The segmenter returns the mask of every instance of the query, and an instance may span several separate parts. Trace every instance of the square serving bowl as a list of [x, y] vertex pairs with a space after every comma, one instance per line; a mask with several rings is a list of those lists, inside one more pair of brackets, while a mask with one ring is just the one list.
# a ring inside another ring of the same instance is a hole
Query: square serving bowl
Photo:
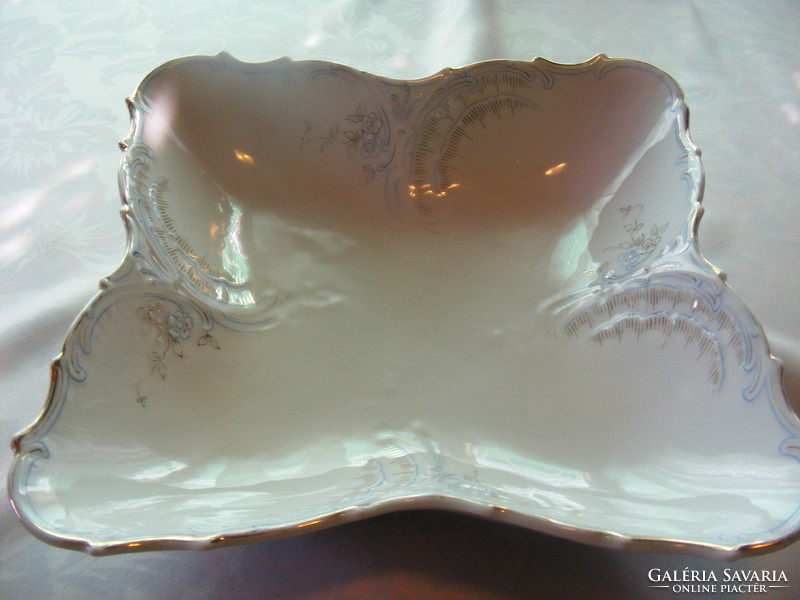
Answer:
[[800, 528], [800, 424], [782, 394], [780, 372], [759, 324], [696, 245], [703, 181], [699, 153], [688, 136], [686, 102], [677, 84], [662, 71], [641, 62], [599, 56], [583, 64], [563, 65], [543, 60], [486, 62], [412, 81], [389, 80], [327, 62], [281, 60], [251, 65], [224, 54], [169, 61], [146, 77], [129, 102], [133, 125], [123, 147], [120, 181], [129, 244], [123, 260], [75, 322], [52, 369], [52, 387], [41, 417], [13, 441], [15, 459], [9, 479], [11, 502], [28, 529], [48, 542], [97, 554], [160, 548], [197, 549], [280, 537], [391, 511], [419, 508], [447, 509], [497, 519], [573, 540], [612, 547], [701, 553], [725, 559], [791, 542]]

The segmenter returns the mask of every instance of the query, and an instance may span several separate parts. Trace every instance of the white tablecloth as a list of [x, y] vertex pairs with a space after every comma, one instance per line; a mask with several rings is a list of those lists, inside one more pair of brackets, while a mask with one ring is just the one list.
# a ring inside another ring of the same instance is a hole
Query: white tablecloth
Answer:
[[[244, 61], [262, 61], [284, 56], [332, 60], [392, 78], [413, 78], [487, 59], [545, 57], [558, 62], [581, 62], [599, 53], [648, 61], [669, 73], [683, 86], [692, 114], [692, 136], [703, 152], [707, 181], [699, 239], [705, 256], [729, 274], [729, 281], [763, 324], [774, 351], [785, 362], [785, 387], [796, 409], [800, 403], [800, 145], [800, 5], [796, 0], [756, 2], [726, 0], [544, 1], [500, 0], [364, 0], [257, 2], [114, 0], [7, 0], [2, 4], [0, 79], [0, 438], [7, 440], [37, 417], [49, 389], [49, 361], [57, 354], [69, 324], [123, 255], [125, 243], [116, 178], [119, 155], [116, 144], [129, 130], [124, 99], [150, 70], [170, 58], [226, 50]], [[649, 587], [648, 573], [652, 568], [708, 571], [770, 569], [784, 570], [790, 587], [770, 589], [759, 598], [796, 598], [800, 590], [800, 544], [728, 565], [689, 556], [631, 553], [584, 546], [501, 524], [434, 512], [392, 515], [286, 540], [198, 553], [168, 552], [96, 558], [48, 546], [26, 533], [4, 498], [0, 516], [0, 598], [373, 598], [679, 598], [670, 590]], [[0, 472], [9, 469], [11, 451], [0, 452]], [[694, 594], [679, 597], [747, 597], [730, 593]]]

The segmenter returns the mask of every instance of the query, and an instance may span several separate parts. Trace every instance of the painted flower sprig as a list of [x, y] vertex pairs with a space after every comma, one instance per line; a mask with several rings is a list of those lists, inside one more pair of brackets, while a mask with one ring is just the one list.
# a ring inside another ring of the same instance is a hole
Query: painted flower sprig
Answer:
[[[151, 364], [150, 373], [136, 383], [137, 395], [136, 402], [145, 407], [149, 397], [141, 391], [142, 384], [148, 379], [157, 375], [163, 381], [167, 380], [168, 362], [171, 357], [182, 359], [187, 357], [184, 350], [184, 343], [191, 340], [193, 333], [194, 321], [186, 308], [178, 303], [168, 303], [162, 299], [151, 299], [146, 305], [137, 308], [137, 314], [143, 322], [142, 333], [152, 339], [152, 350], [147, 354]], [[201, 346], [210, 346], [218, 350], [220, 346], [216, 338], [208, 332], [204, 332], [197, 340], [196, 345]]]

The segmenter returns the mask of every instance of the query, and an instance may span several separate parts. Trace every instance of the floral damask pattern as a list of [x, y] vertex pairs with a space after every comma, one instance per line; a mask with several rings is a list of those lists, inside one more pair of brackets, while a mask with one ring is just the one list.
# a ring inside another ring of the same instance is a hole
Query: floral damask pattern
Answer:
[[[792, 350], [800, 334], [793, 286], [798, 279], [797, 198], [800, 145], [796, 116], [800, 102], [800, 87], [795, 78], [800, 5], [794, 0], [758, 3], [724, 0], [654, 3], [623, 0], [602, 3], [499, 0], [495, 2], [318, 0], [225, 3], [226, 18], [219, 3], [207, 0], [179, 1], [16, 0], [4, 2], [0, 12], [0, 264], [3, 342], [0, 346], [4, 440], [28, 424], [41, 407], [41, 396], [31, 395], [33, 382], [59, 348], [65, 328], [101, 278], [115, 266], [123, 250], [115, 176], [119, 160], [116, 144], [129, 128], [123, 100], [150, 69], [177, 56], [226, 50], [244, 60], [262, 61], [283, 56], [330, 60], [398, 79], [429, 76], [445, 66], [459, 66], [490, 58], [543, 56], [558, 61], [584, 61], [597, 52], [646, 60], [674, 75], [688, 95], [695, 141], [702, 147], [709, 180], [701, 231], [705, 252], [714, 261], [734, 269], [731, 280]], [[190, 589], [204, 597], [358, 596], [371, 586], [385, 592], [386, 580], [360, 569], [361, 578], [341, 578], [327, 595], [323, 570], [309, 572], [307, 553], [292, 557], [295, 541], [275, 545], [280, 561], [262, 547], [229, 548], [223, 571], [217, 554], [157, 553], [97, 560], [46, 546], [24, 532], [8, 509], [1, 520], [0, 587], [8, 598], [185, 597]], [[590, 569], [594, 586], [614, 590], [627, 574], [631, 596], [653, 593], [641, 585], [637, 562], [620, 555], [617, 570]], [[434, 576], [417, 585], [401, 570], [390, 576], [411, 595], [431, 597]], [[478, 571], [467, 587], [441, 592], [472, 597], [493, 595]], [[338, 544], [301, 546], [322, 562], [341, 561]], [[797, 554], [790, 548], [766, 558], [795, 566]], [[521, 577], [531, 588], [555, 585], [546, 568], [541, 579]], [[780, 278], [773, 267], [764, 269], [764, 257], [773, 257], [780, 249]], [[769, 598], [789, 598], [797, 590], [770, 590]], [[510, 594], [506, 580], [495, 589], [497, 597]], [[0, 468], [5, 473], [11, 454], [3, 452]], [[360, 540], [349, 540], [358, 553]], [[403, 550], [399, 539], [388, 542]]]

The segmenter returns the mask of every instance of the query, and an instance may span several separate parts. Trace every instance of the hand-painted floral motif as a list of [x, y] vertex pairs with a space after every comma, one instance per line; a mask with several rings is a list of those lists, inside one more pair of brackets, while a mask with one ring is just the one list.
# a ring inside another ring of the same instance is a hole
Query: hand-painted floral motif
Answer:
[[644, 208], [642, 204], [623, 206], [619, 210], [623, 218], [623, 229], [630, 234], [630, 240], [609, 248], [619, 248], [624, 250], [617, 258], [617, 263], [629, 270], [634, 268], [652, 253], [662, 240], [661, 235], [668, 227], [668, 223], [660, 225], [653, 224], [650, 228], [649, 234], [642, 231], [646, 225], [639, 219]]
[[364, 158], [373, 158], [385, 149], [388, 133], [383, 117], [374, 111], [367, 111], [363, 104], [359, 103], [354, 112], [347, 116], [345, 120], [358, 126], [346, 126], [342, 128], [337, 125], [333, 125], [326, 136], [321, 137], [322, 142], [320, 148], [322, 152], [332, 145], [338, 142], [345, 145], [348, 155], [352, 156], [357, 153]]
[[[152, 350], [147, 354], [151, 364], [150, 373], [136, 383], [137, 396], [136, 401], [143, 407], [147, 405], [148, 396], [142, 392], [142, 384], [147, 380], [157, 375], [161, 380], [166, 380], [168, 363], [171, 358], [175, 357], [182, 359], [187, 357], [182, 342], [187, 342], [192, 338], [194, 325], [194, 321], [186, 308], [180, 304], [160, 298], [153, 298], [144, 306], [138, 307], [137, 312], [139, 318], [143, 320], [142, 333], [151, 338]], [[218, 341], [207, 331], [197, 338], [196, 346], [210, 346], [218, 350], [220, 349]]]
[[168, 315], [166, 319], [167, 333], [172, 340], [185, 340], [190, 337], [193, 324], [191, 317], [185, 313], [182, 309], [179, 309]]
[[591, 276], [601, 276], [607, 280], [617, 280], [631, 272], [654, 252], [662, 241], [661, 235], [669, 226], [669, 222], [660, 225], [652, 224], [649, 230], [645, 231], [645, 224], [640, 218], [644, 208], [643, 203], [628, 205], [618, 209], [623, 221], [622, 226], [623, 230], [629, 234], [629, 239], [616, 245], [607, 247], [604, 251], [619, 249], [624, 250], [616, 256], [616, 263], [625, 270], [621, 273], [609, 272], [610, 262], [605, 260], [597, 269], [584, 271], [584, 274]]
[[[376, 159], [389, 149], [389, 130], [384, 114], [378, 111], [369, 111], [362, 103], [358, 103], [356, 109], [345, 118], [346, 124], [335, 124], [331, 126], [326, 134], [319, 136], [320, 153], [341, 143], [345, 147], [348, 157], [352, 158], [357, 155], [364, 159]], [[304, 121], [304, 132], [301, 138], [301, 147], [314, 140], [310, 135], [314, 128], [308, 121]], [[385, 164], [377, 166], [363, 164], [363, 170], [367, 173], [366, 182], [370, 181], [377, 172], [385, 168]]]

